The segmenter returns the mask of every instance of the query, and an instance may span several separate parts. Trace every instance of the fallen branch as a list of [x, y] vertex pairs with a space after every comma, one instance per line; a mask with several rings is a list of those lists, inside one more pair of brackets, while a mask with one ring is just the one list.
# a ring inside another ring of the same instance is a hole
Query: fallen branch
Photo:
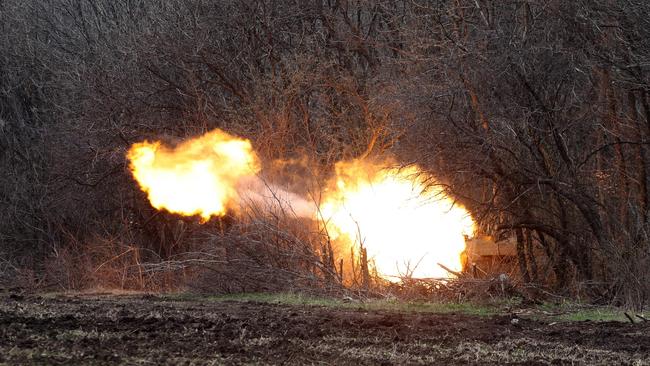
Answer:
[[440, 263], [437, 263], [437, 265], [441, 267], [443, 269], [449, 273], [454, 275], [459, 278], [462, 277], [462, 274], [458, 272], [454, 271], [450, 269], [444, 265]]

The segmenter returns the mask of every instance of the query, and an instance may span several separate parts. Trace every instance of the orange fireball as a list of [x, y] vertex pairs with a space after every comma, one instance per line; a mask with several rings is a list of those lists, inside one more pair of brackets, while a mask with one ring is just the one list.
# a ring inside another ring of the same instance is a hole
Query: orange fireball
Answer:
[[143, 191], [147, 193], [149, 200], [153, 207], [188, 216], [199, 215], [206, 222], [210, 217], [224, 215], [227, 209], [232, 207], [238, 199], [237, 183], [246, 178], [255, 176], [260, 169], [259, 160], [248, 140], [237, 138], [219, 130], [214, 130], [204, 135], [184, 142], [173, 148], [168, 147], [159, 142], [143, 142], [134, 144], [130, 149], [127, 156], [130, 161], [130, 170]]

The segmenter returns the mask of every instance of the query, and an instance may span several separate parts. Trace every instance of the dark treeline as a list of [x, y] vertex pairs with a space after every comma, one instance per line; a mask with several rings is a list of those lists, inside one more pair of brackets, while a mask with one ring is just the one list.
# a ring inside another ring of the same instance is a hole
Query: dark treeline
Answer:
[[[266, 237], [228, 231], [204, 228], [153, 211], [130, 178], [124, 153], [131, 143], [149, 138], [170, 139], [196, 135], [217, 127], [252, 140], [263, 159], [307, 159], [324, 178], [334, 162], [344, 158], [396, 156], [405, 164], [415, 163], [433, 173], [472, 212], [486, 235], [517, 237], [522, 281], [543, 285], [556, 292], [636, 306], [646, 304], [650, 293], [649, 181], [650, 105], [650, 3], [644, 0], [514, 1], [468, 0], [353, 1], [63, 0], [0, 0], [0, 225], [0, 270], [9, 281], [53, 281], [66, 288], [88, 285], [90, 276], [111, 266], [116, 283], [135, 273], [136, 284], [143, 285], [151, 269], [143, 264], [168, 261], [198, 242], [237, 242], [240, 248]], [[326, 251], [301, 249], [301, 253], [318, 263]], [[270, 260], [283, 269], [296, 265], [256, 256], [252, 262]], [[538, 264], [535, 253], [541, 250], [549, 260]], [[139, 264], [136, 272], [126, 270], [126, 260]]]

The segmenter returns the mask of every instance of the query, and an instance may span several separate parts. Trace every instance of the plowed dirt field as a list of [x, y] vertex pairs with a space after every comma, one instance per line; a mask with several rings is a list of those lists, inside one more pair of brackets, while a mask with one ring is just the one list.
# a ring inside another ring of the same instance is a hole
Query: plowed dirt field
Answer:
[[172, 365], [267, 364], [368, 365], [389, 364], [463, 365], [472, 364], [587, 364], [591, 365], [650, 364], [650, 323], [547, 322], [504, 315], [494, 316], [472, 316], [457, 314], [440, 314], [276, 304], [237, 301], [177, 300], [154, 296], [29, 296], [5, 295], [0, 298], [0, 364], [18, 365], [31, 364], [54, 365], [90, 364]]

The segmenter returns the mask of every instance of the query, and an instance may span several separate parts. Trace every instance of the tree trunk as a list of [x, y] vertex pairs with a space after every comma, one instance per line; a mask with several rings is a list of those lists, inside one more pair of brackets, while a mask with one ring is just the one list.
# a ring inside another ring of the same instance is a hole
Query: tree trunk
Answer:
[[530, 276], [527, 267], [526, 258], [525, 245], [523, 231], [520, 227], [515, 230], [516, 236], [517, 246], [516, 244], [518, 262], [520, 271], [522, 278], [525, 283], [530, 283]]

